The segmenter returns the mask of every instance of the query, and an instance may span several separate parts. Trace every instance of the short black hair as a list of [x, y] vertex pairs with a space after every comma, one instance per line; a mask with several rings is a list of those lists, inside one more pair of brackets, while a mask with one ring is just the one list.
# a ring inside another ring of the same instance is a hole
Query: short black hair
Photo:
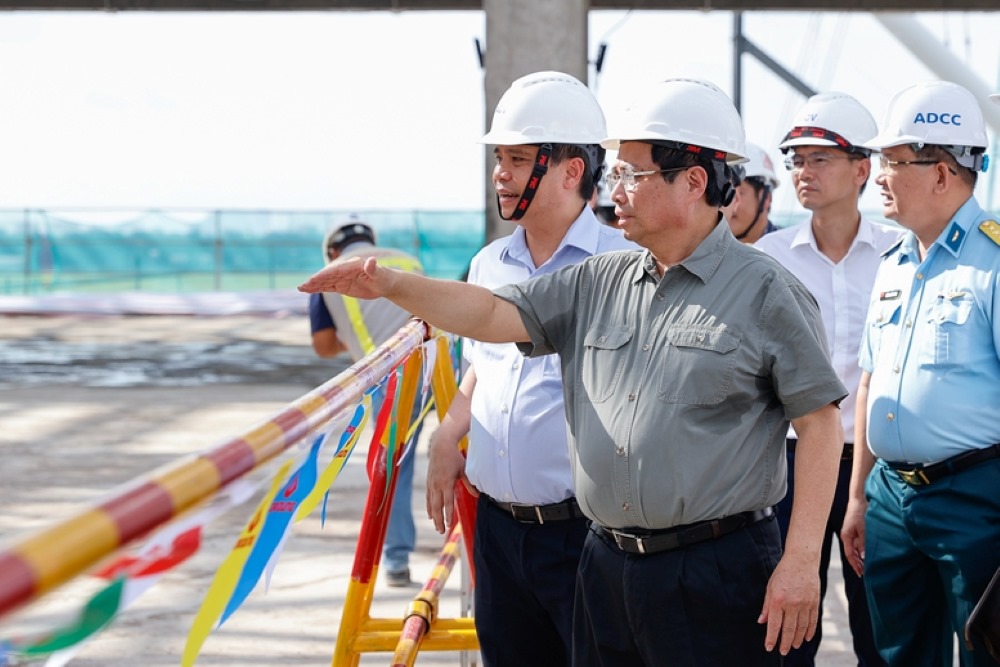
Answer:
[[[652, 159], [661, 169], [666, 170], [683, 167], [689, 167], [700, 166], [705, 169], [708, 178], [705, 195], [708, 205], [715, 207], [722, 207], [729, 192], [739, 183], [737, 179], [738, 174], [733, 167], [715, 160], [670, 146], [654, 143], [651, 152]], [[661, 175], [667, 182], [672, 183], [677, 176], [679, 172], [673, 171]]]
[[602, 172], [606, 153], [605, 149], [596, 144], [585, 147], [580, 145], [570, 144], [553, 144], [552, 163], [561, 163], [566, 160], [578, 157], [582, 159], [586, 166], [585, 172], [580, 180], [578, 191], [582, 199], [589, 200], [593, 196]]

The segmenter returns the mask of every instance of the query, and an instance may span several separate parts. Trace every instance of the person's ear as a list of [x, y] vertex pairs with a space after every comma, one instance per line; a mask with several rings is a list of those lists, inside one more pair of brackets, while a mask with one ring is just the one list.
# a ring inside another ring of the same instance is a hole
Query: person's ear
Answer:
[[[579, 185], [587, 168], [586, 161], [579, 157], [573, 157], [566, 161], [566, 165], [564, 187], [567, 189], [576, 189]], [[596, 187], [595, 189], [595, 197], [596, 195]]]

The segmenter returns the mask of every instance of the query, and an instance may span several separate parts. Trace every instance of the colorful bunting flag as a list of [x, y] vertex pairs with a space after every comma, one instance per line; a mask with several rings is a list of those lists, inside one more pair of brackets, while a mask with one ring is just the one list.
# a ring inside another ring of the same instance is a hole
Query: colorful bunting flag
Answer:
[[237, 540], [233, 549], [220, 566], [193, 621], [184, 649], [181, 663], [182, 667], [193, 667], [201, 648], [231, 596], [247, 558], [263, 526], [263, 520], [268, 508], [278, 493], [282, 482], [293, 464], [293, 460], [288, 460], [281, 467], [273, 479], [269, 491], [263, 498]]

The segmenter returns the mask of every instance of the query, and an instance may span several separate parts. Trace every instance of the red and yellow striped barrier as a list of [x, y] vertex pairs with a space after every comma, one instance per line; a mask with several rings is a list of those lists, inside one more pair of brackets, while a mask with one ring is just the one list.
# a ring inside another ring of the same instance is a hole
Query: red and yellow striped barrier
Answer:
[[108, 499], [66, 520], [30, 536], [0, 551], [0, 617], [86, 572], [117, 550], [213, 496], [224, 486], [270, 460], [316, 430], [342, 411], [354, 407], [365, 391], [384, 377], [421, 346], [428, 334], [424, 322], [415, 320], [408, 323], [375, 351], [334, 378], [306, 394], [277, 415], [240, 436], [194, 457], [188, 457], [123, 486]]
[[439, 601], [446, 582], [460, 556], [459, 543], [462, 538], [462, 523], [455, 523], [430, 578], [421, 591], [414, 599], [409, 606], [391, 664], [392, 667], [412, 667], [415, 663], [419, 650], [426, 647], [424, 643], [451, 650], [478, 650], [478, 639], [472, 618], [448, 619], [439, 619]]

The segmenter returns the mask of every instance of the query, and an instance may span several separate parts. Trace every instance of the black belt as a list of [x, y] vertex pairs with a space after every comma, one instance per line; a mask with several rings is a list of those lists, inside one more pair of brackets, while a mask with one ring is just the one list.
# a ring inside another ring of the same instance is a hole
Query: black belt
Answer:
[[774, 516], [774, 510], [769, 507], [761, 510], [750, 511], [732, 515], [719, 519], [706, 521], [659, 531], [644, 531], [632, 533], [627, 531], [602, 527], [597, 527], [613, 540], [621, 550], [636, 554], [649, 554], [677, 549], [720, 537], [742, 528]]
[[574, 497], [562, 502], [545, 505], [535, 505], [501, 502], [483, 493], [487, 501], [510, 515], [516, 520], [522, 522], [543, 524], [550, 521], [559, 521], [573, 519], [586, 518]]
[[965, 470], [980, 463], [1000, 457], [1000, 443], [988, 447], [962, 453], [931, 465], [918, 465], [886, 461], [887, 465], [898, 473], [901, 479], [912, 486], [921, 486], [930, 484], [942, 478]]
[[[841, 458], [843, 460], [853, 460], [854, 447], [853, 443], [845, 443], [842, 451]], [[796, 448], [797, 442], [797, 438], [786, 438], [786, 444], [788, 451], [794, 452]]]

